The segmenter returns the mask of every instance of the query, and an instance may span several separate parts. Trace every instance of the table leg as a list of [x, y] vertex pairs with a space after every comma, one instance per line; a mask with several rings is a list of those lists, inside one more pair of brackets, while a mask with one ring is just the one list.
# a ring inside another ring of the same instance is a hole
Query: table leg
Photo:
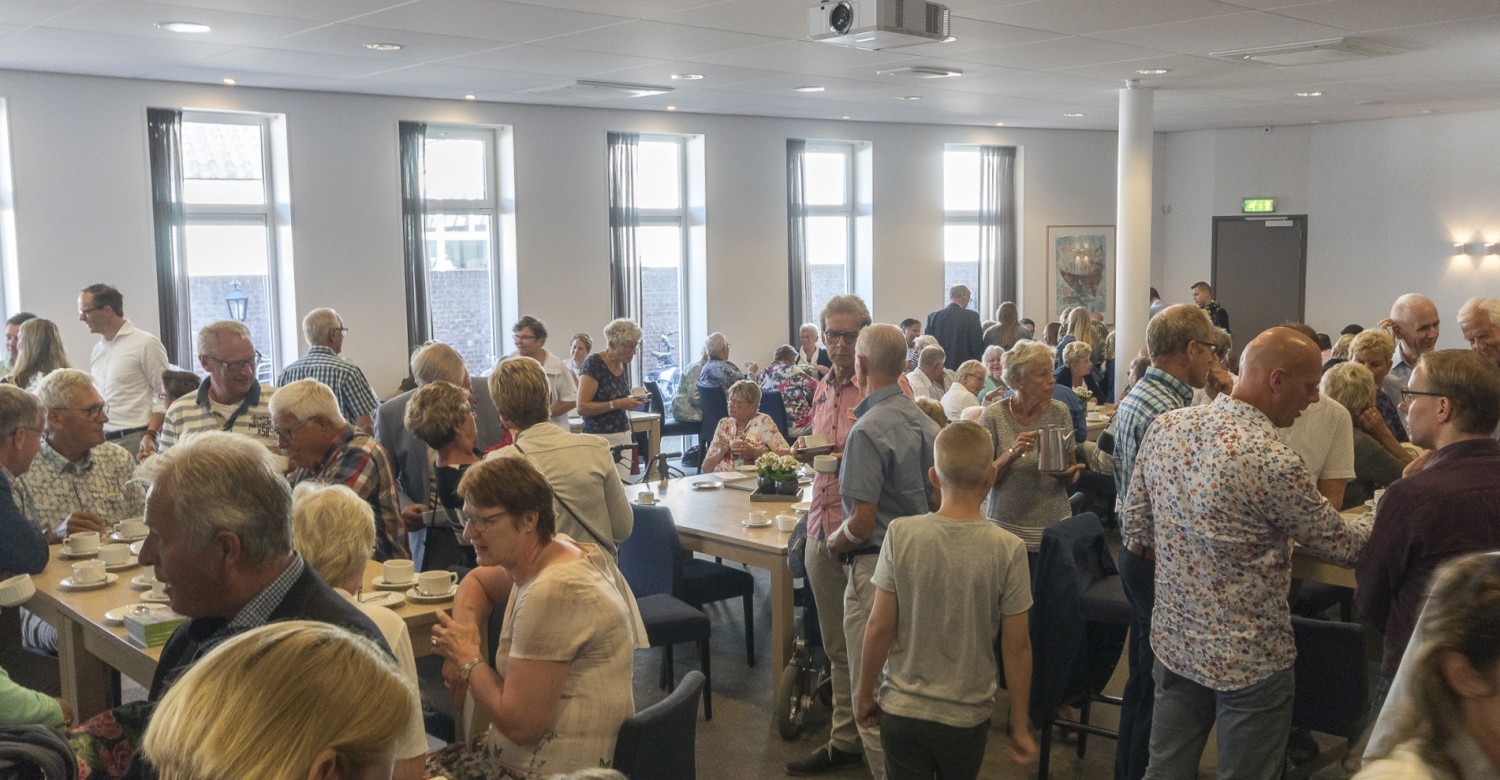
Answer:
[[770, 667], [771, 681], [771, 690], [774, 691], [782, 673], [790, 659], [792, 654], [795, 626], [793, 611], [793, 584], [790, 571], [786, 565], [770, 566], [771, 584], [771, 663]]
[[113, 707], [113, 687], [111, 680], [110, 667], [86, 649], [83, 628], [72, 620], [58, 619], [55, 624], [58, 636], [59, 672], [63, 697], [71, 703], [81, 720]]
[[658, 458], [661, 451], [660, 441], [661, 435], [661, 421], [657, 419], [650, 422], [648, 429], [648, 479], [649, 477], [649, 464], [653, 462], [658, 463], [660, 473], [657, 478], [666, 479], [667, 465], [665, 461]]

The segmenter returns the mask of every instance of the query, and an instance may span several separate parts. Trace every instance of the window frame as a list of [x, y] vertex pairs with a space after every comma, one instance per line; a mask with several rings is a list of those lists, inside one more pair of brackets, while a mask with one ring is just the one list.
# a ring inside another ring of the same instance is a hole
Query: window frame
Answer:
[[[677, 229], [678, 257], [678, 307], [675, 363], [679, 367], [686, 366], [689, 361], [685, 360], [692, 318], [692, 291], [690, 285], [694, 279], [690, 233], [695, 226], [690, 185], [690, 147], [694, 140], [691, 136], [667, 133], [639, 133], [638, 144], [655, 143], [670, 143], [676, 147], [677, 167], [677, 208], [650, 208], [637, 205], [638, 224], [637, 229], [649, 227], [671, 227]], [[637, 376], [646, 377], [645, 355], [657, 345], [647, 341], [644, 332], [642, 341], [637, 350], [635, 361]], [[638, 154], [636, 162], [635, 181], [640, 180], [640, 158]], [[635, 285], [644, 292], [643, 281], [638, 278]], [[643, 263], [638, 263], [638, 273], [646, 268]], [[646, 313], [642, 311], [639, 318], [644, 321]]]
[[[804, 234], [806, 234], [806, 219], [836, 217], [843, 218], [846, 238], [844, 286], [841, 294], [849, 294], [855, 290], [856, 278], [856, 262], [859, 255], [857, 222], [861, 215], [858, 184], [858, 158], [861, 142], [853, 141], [807, 139], [803, 152], [804, 158], [809, 154], [836, 153], [844, 157], [843, 205], [817, 205], [809, 204], [805, 205]], [[809, 298], [802, 322], [816, 322], [821, 304], [816, 304]], [[811, 275], [812, 258], [807, 258], [809, 279]]]
[[[978, 207], [978, 192], [975, 193], [975, 209], [949, 209], [946, 200], [947, 192], [946, 171], [948, 154], [954, 152], [973, 153], [976, 158], [974, 164], [978, 165], [982, 146], [978, 144], [946, 144], [943, 149], [945, 177], [943, 187], [944, 273], [943, 299], [946, 299], [949, 288], [947, 246], [947, 232], [949, 227], [959, 227], [970, 226], [976, 229], [974, 252], [978, 263], [984, 263], [980, 235], [977, 231], [980, 226], [980, 213]], [[983, 285], [977, 284], [972, 292], [971, 310], [981, 313], [981, 319], [990, 319], [982, 312], [993, 311], [994, 306], [988, 306], [988, 292], [982, 289]]]

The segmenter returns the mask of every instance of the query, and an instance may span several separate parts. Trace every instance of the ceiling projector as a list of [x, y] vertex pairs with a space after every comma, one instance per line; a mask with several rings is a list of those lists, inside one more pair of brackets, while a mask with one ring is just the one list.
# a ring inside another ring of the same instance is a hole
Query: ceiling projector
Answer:
[[809, 35], [813, 41], [857, 48], [875, 50], [951, 40], [949, 33], [949, 10], [946, 6], [924, 0], [831, 0], [808, 9]]

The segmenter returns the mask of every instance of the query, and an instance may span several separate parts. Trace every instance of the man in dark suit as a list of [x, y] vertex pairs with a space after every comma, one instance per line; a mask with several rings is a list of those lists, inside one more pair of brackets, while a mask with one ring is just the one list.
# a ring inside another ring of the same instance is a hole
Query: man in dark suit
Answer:
[[964, 285], [955, 285], [950, 290], [948, 306], [929, 314], [926, 326], [926, 333], [935, 337], [946, 352], [945, 367], [954, 370], [966, 360], [978, 360], [984, 348], [980, 315], [976, 312], [967, 308], [971, 299], [971, 291]]

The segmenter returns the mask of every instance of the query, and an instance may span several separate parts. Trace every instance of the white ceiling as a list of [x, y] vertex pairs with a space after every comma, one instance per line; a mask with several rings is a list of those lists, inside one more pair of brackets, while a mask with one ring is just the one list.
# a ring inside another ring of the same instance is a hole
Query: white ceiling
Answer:
[[[0, 2], [0, 68], [219, 84], [231, 77], [240, 85], [457, 99], [621, 107], [729, 114], [1026, 127], [1114, 129], [1120, 88], [1129, 77], [1155, 88], [1158, 130], [1300, 124], [1500, 108], [1500, 0], [951, 0], [953, 41], [877, 51], [844, 48], [807, 41], [806, 0], [161, 0], [4, 0]], [[1224, 61], [1207, 55], [1224, 50], [1297, 43], [1352, 35], [1399, 48], [1405, 53], [1336, 64], [1280, 67]], [[612, 100], [544, 97], [524, 91], [580, 78], [674, 86], [668, 95]], [[878, 69], [918, 64], [961, 68], [962, 77], [927, 82], [877, 75]], [[162, 21], [194, 21], [213, 27], [206, 35], [169, 34], [154, 27]], [[370, 42], [400, 42], [400, 52], [371, 51]], [[791, 86], [824, 85], [823, 93], [794, 93]], [[701, 81], [671, 80], [673, 73], [701, 73]], [[1170, 68], [1167, 75], [1139, 76], [1147, 68]]]

